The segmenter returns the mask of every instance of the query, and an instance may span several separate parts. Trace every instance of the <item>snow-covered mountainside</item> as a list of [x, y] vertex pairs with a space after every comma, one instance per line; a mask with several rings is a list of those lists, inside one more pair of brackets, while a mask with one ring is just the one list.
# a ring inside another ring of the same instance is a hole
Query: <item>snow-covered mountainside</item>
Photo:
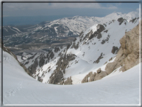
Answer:
[[88, 28], [94, 25], [94, 23], [96, 24], [100, 24], [110, 21], [114, 19], [115, 20], [119, 18], [120, 17], [122, 17], [126, 19], [131, 20], [131, 19], [139, 16], [138, 13], [139, 12], [134, 12], [136, 11], [132, 12], [131, 12], [127, 14], [123, 14], [120, 12], [110, 14], [104, 17], [88, 17], [76, 16], [72, 18], [65, 18], [53, 21], [49, 23], [45, 24], [45, 26], [51, 26], [55, 24], [64, 24], [62, 25], [66, 26], [72, 31], [78, 34], [83, 31], [84, 31]]
[[38, 80], [44, 83], [59, 84], [78, 84], [91, 81], [98, 80], [114, 71], [116, 68], [120, 67], [119, 69], [122, 71], [128, 70], [126, 68], [120, 69], [121, 67], [119, 64], [115, 69], [108, 67], [109, 63], [113, 62], [117, 53], [119, 50], [121, 45], [119, 41], [127, 32], [131, 30], [136, 26], [137, 26], [139, 22], [139, 18], [135, 18], [131, 20], [121, 17], [116, 20], [114, 20], [101, 24], [96, 24], [88, 29], [84, 32], [81, 32], [80, 36], [76, 38], [76, 40], [72, 42], [72, 44], [66, 47], [59, 48], [55, 49], [52, 49], [48, 54], [36, 57], [36, 56], [30, 60], [25, 60], [21, 62], [26, 66], [33, 77]]
[[[104, 23], [97, 23], [88, 29], [80, 33], [80, 36], [75, 39], [70, 45], [61, 47], [56, 47], [51, 50], [47, 52], [35, 53], [36, 52], [24, 53], [20, 56], [16, 56], [5, 47], [3, 49], [3, 102], [5, 106], [9, 104], [14, 104], [11, 106], [15, 106], [18, 104], [56, 104], [105, 104], [127, 104], [140, 105], [140, 70], [141, 62], [139, 65], [139, 58], [141, 54], [142, 50], [139, 49], [139, 42], [142, 42], [139, 39], [139, 18], [130, 19], [126, 17], [120, 17]], [[44, 83], [50, 83], [48, 84], [42, 84]], [[74, 85], [68, 85], [70, 84], [76, 84]]]
[[31, 77], [27, 75], [27, 74], [24, 70], [19, 64], [13, 56], [8, 53], [4, 51], [3, 52], [3, 101], [5, 106], [10, 104], [14, 104], [11, 106], [18, 106], [18, 104], [26, 105], [29, 104], [46, 104], [50, 105], [59, 104], [95, 104], [102, 104], [100, 105], [107, 104], [128, 104], [139, 105], [140, 103], [139, 94], [140, 96], [139, 89], [140, 89], [139, 82], [139, 68], [140, 64], [132, 68], [125, 72], [121, 72], [117, 71], [107, 76], [101, 80], [85, 84], [71, 85], [65, 86], [67, 85], [61, 85], [43, 84], [37, 81]]
[[[32, 26], [24, 26], [24, 29], [23, 27], [9, 26], [4, 27], [3, 32], [6, 34], [4, 35], [18, 34], [22, 32], [31, 31], [33, 32], [31, 33], [35, 33], [37, 31], [39, 32], [41, 30], [46, 31], [48, 29], [50, 29], [50, 30], [50, 32], [46, 32], [48, 33], [52, 33], [51, 32], [55, 35], [58, 36], [68, 36], [66, 35], [70, 36], [74, 34], [74, 35], [78, 35], [81, 32], [94, 25], [94, 23], [98, 24], [99, 23], [103, 23], [113, 20], [111, 19], [115, 19], [115, 20], [119, 18], [120, 17], [122, 17], [126, 19], [131, 20], [133, 18], [138, 17], [138, 12], [134, 11], [132, 12], [131, 12], [127, 14], [123, 14], [120, 12], [113, 13], [108, 15], [104, 17], [94, 17], [80, 16], [76, 16], [68, 18], [64, 18], [52, 21], [49, 22], [49, 21]], [[50, 36], [52, 34], [48, 35]], [[52, 28], [51, 30], [50, 28], [51, 28]], [[54, 31], [56, 32], [53, 32]]]
[[[69, 18], [64, 18], [48, 22], [49, 21], [35, 25], [19, 26], [6, 26], [3, 28], [3, 32], [4, 36], [3, 37], [5, 46], [10, 47], [16, 47], [13, 49], [22, 49], [24, 48], [31, 49], [33, 46], [37, 48], [43, 48], [43, 44], [47, 44], [48, 45], [44, 47], [46, 47], [49, 45], [58, 43], [58, 45], [63, 43], [62, 42], [67, 44], [66, 42], [70, 40], [71, 39], [69, 39], [65, 41], [62, 39], [65, 37], [70, 37], [79, 36], [80, 32], [84, 31], [89, 28], [95, 24], [102, 24], [106, 22], [108, 22], [114, 19], [115, 20], [116, 20], [120, 17], [122, 17], [128, 20], [130, 20], [135, 17], [138, 17], [138, 12], [132, 12], [127, 14], [117, 13], [113, 13], [108, 15], [104, 17], [90, 17], [80, 16], [76, 16]], [[31, 48], [29, 48], [30, 46]]]

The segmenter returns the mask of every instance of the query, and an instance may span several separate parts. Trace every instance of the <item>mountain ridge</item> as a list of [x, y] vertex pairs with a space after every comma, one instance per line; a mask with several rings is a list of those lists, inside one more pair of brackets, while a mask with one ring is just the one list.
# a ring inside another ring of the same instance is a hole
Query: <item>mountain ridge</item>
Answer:
[[75, 37], [79, 36], [79, 34], [95, 24], [104, 24], [102, 23], [108, 22], [114, 19], [115, 20], [116, 20], [121, 17], [128, 19], [132, 19], [135, 15], [136, 18], [138, 16], [134, 14], [136, 12], [132, 12], [127, 14], [121, 14], [123, 13], [114, 16], [114, 13], [111, 14], [104, 17], [89, 17], [79, 16], [75, 16], [71, 18], [64, 18], [48, 22], [46, 22], [34, 25], [26, 26], [5, 26], [3, 30], [3, 34], [4, 44], [5, 46], [10, 48], [11, 51], [15, 52], [15, 54], [22, 52], [22, 50], [25, 51], [31, 50], [36, 51], [42, 51], [46, 49], [49, 50], [57, 46], [64, 46], [70, 44], [72, 40], [73, 41]]
[[[57, 49], [57, 54], [53, 48], [50, 54], [49, 52], [47, 56], [51, 56], [50, 57], [46, 57], [43, 59], [47, 59], [47, 62], [42, 60], [43, 61], [42, 66], [39, 67], [38, 64], [39, 62], [36, 64], [37, 68], [36, 70], [34, 69], [33, 77], [38, 80], [45, 83], [60, 84], [76, 84], [81, 83], [82, 80], [88, 73], [89, 72], [93, 70], [93, 72], [100, 72], [102, 71], [97, 69], [101, 67], [102, 65], [105, 72], [104, 65], [105, 63], [111, 59], [115, 59], [114, 58], [120, 47], [120, 45], [119, 41], [125, 34], [127, 32], [134, 28], [138, 23], [138, 18], [133, 19], [129, 21], [126, 20], [126, 19], [120, 18], [116, 20], [113, 20], [102, 25], [103, 24], [97, 24], [90, 28], [80, 34], [80, 36], [75, 39], [71, 44], [71, 45]], [[79, 82], [75, 83], [76, 80], [72, 79], [77, 77], [75, 76], [78, 75], [80, 79]], [[24, 63], [27, 68], [29, 67], [27, 66], [26, 65], [27, 61], [26, 60], [22, 63]], [[103, 72], [103, 76], [108, 75], [108, 73]], [[35, 68], [34, 64], [30, 66]], [[101, 77], [98, 77], [98, 79], [103, 78], [100, 74]], [[85, 66], [81, 68], [80, 68], [83, 64]], [[104, 49], [108, 49], [105, 52]], [[118, 34], [117, 35], [117, 36], [114, 35]], [[105, 47], [108, 46], [107, 48]], [[48, 59], [51, 58], [50, 60]]]

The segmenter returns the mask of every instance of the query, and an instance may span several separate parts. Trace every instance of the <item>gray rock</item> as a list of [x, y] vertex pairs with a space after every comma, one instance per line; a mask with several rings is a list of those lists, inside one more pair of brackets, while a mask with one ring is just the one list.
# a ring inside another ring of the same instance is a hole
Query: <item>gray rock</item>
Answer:
[[98, 23], [97, 30], [97, 31], [92, 34], [91, 35], [89, 38], [89, 40], [95, 37], [97, 37], [97, 39], [100, 39], [102, 37], [101, 32], [106, 29], [105, 28], [103, 25], [99, 24]]
[[101, 73], [101, 69], [100, 67], [97, 71], [98, 74]]
[[66, 81], [65, 80], [64, 85], [72, 85], [72, 82], [71, 77], [68, 77]]
[[49, 82], [51, 84], [56, 84], [60, 83], [63, 78], [63, 73], [61, 71], [57, 71], [55, 70], [53, 74], [52, 72], [52, 76], [51, 74]]
[[112, 49], [112, 51], [110, 51], [114, 54], [118, 54], [117, 53], [119, 49], [117, 46], [113, 46]]
[[103, 53], [101, 53], [97, 60], [93, 62], [95, 63], [99, 63], [101, 61], [99, 60], [103, 58]]
[[118, 19], [119, 24], [120, 26], [123, 22], [125, 20], [121, 17], [119, 18]]
[[60, 48], [59, 47], [55, 47], [54, 50], [54, 52], [58, 53], [56, 52], [60, 51]]

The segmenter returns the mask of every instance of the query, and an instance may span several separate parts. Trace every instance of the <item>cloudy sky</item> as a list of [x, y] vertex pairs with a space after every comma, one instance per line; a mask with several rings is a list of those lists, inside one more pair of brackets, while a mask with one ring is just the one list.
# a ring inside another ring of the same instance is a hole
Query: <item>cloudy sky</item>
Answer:
[[[91, 16], [102, 17], [114, 12], [128, 13], [132, 11], [138, 11], [139, 9], [139, 3], [99, 3], [9, 3], [5, 2], [7, 3], [3, 3], [3, 9], [4, 25], [11, 25], [15, 24], [19, 25], [28, 24], [34, 24], [39, 23], [43, 21], [51, 21], [57, 19], [59, 19], [65, 17], [81, 16]], [[131, 0], [134, 1], [140, 1], [138, 0]], [[94, 0], [88, 0], [90, 1], [96, 1]], [[127, 1], [132, 1], [130, 0], [124, 0]], [[101, 0], [96, 0], [99, 1], [103, 1]], [[109, 1], [107, 0], [102, 0], [105, 1]], [[123, 0], [118, 0], [121, 1], [125, 1]], [[8, 0], [4, 0], [2, 1], [6, 1]], [[8, 1], [12, 1], [14, 0], [10, 0]], [[53, 1], [55, 0], [51, 0], [49, 1]], [[57, 0], [55, 1], [59, 1], [61, 0]], [[81, 1], [83, 0], [79, 0], [77, 1]], [[116, 0], [112, 0], [110, 1], [114, 1]], [[36, 1], [41, 1], [39, 0], [38, 0]], [[19, 1], [21, 0], [17, 0]], [[23, 0], [25, 1], [27, 0]], [[65, 0], [67, 1], [69, 0]]]
[[128, 13], [128, 12], [137, 10], [139, 7], [139, 3], [3, 3], [3, 15], [4, 17], [9, 16], [52, 16], [56, 15], [69, 16], [81, 15], [82, 16], [104, 16], [108, 14], [113, 12], [117, 12]]

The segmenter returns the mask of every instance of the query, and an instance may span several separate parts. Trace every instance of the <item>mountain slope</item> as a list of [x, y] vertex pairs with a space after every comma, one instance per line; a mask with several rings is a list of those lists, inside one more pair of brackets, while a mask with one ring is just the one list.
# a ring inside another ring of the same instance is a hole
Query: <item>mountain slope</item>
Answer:
[[24, 50], [24, 51], [31, 50], [36, 50], [49, 49], [54, 47], [55, 46], [71, 44], [69, 43], [75, 38], [73, 37], [79, 36], [80, 32], [84, 31], [89, 28], [95, 24], [102, 24], [108, 22], [112, 20], [116, 20], [120, 17], [130, 20], [135, 17], [138, 17], [137, 12], [132, 12], [127, 14], [117, 13], [113, 13], [104, 17], [90, 17], [76, 16], [69, 18], [64, 18], [48, 22], [49, 21], [35, 25], [19, 26], [5, 26], [3, 30], [4, 36], [4, 42], [5, 46], [10, 47], [12, 51], [17, 51], [25, 49]]
[[[94, 73], [94, 77], [98, 72], [105, 71], [105, 67], [107, 63], [111, 62], [111, 59], [115, 59], [116, 54], [121, 46], [119, 41], [125, 34], [127, 32], [134, 28], [139, 22], [138, 23], [138, 18], [128, 21], [124, 18], [120, 18], [116, 20], [113, 20], [102, 25], [103, 24], [97, 24], [88, 29], [84, 32], [81, 33], [79, 37], [77, 37], [75, 41], [73, 41], [71, 45], [66, 48], [63, 48], [63, 50], [60, 50], [58, 55], [54, 56], [47, 64], [45, 64], [39, 68], [40, 67], [38, 67], [33, 75], [33, 77], [34, 77], [45, 83], [60, 84], [76, 84], [81, 83], [84, 77], [90, 72]], [[109, 72], [104, 72], [96, 79], [99, 79], [112, 72], [113, 71]], [[103, 67], [102, 70], [99, 70], [100, 67]], [[75, 77], [76, 78], [78, 79], [76, 81]]]
[[31, 77], [27, 75], [23, 68], [19, 66], [18, 62], [9, 53], [5, 52], [3, 52], [3, 74], [4, 72], [3, 79], [4, 77], [3, 83], [4, 85], [3, 90], [4, 100], [3, 98], [4, 104], [4, 105], [13, 104], [13, 106], [19, 104], [25, 105], [30, 104], [48, 104], [52, 105], [59, 104], [100, 104], [131, 104], [138, 105], [140, 101], [139, 98], [139, 68], [140, 64], [127, 71], [116, 75], [116, 76], [113, 75], [107, 78], [97, 81], [85, 84], [73, 85], [63, 86], [65, 85], [57, 85], [43, 84], [37, 81]]
[[[17, 34], [24, 32], [30, 31], [34, 33], [36, 32], [34, 31], [38, 31], [40, 30], [44, 31], [45, 29], [52, 28], [55, 34], [59, 34], [61, 27], [63, 26], [68, 29], [65, 29], [62, 31], [69, 29], [73, 34], [79, 34], [80, 32], [85, 30], [90, 27], [94, 25], [94, 23], [98, 24], [99, 22], [100, 24], [113, 20], [113, 19], [115, 20], [119, 18], [120, 17], [122, 17], [126, 19], [131, 20], [131, 19], [139, 16], [139, 15], [137, 11], [132, 11], [127, 14], [123, 14], [120, 12], [112, 13], [104, 17], [95, 17], [79, 16], [74, 16], [74, 17], [58, 19], [53, 21], [46, 21], [43, 23], [42, 23], [35, 25], [24, 25], [23, 27], [21, 26], [5, 26], [3, 30], [5, 31], [3, 31], [5, 35]], [[63, 36], [62, 34], [61, 36]], [[8, 33], [9, 32], [11, 33]]]

